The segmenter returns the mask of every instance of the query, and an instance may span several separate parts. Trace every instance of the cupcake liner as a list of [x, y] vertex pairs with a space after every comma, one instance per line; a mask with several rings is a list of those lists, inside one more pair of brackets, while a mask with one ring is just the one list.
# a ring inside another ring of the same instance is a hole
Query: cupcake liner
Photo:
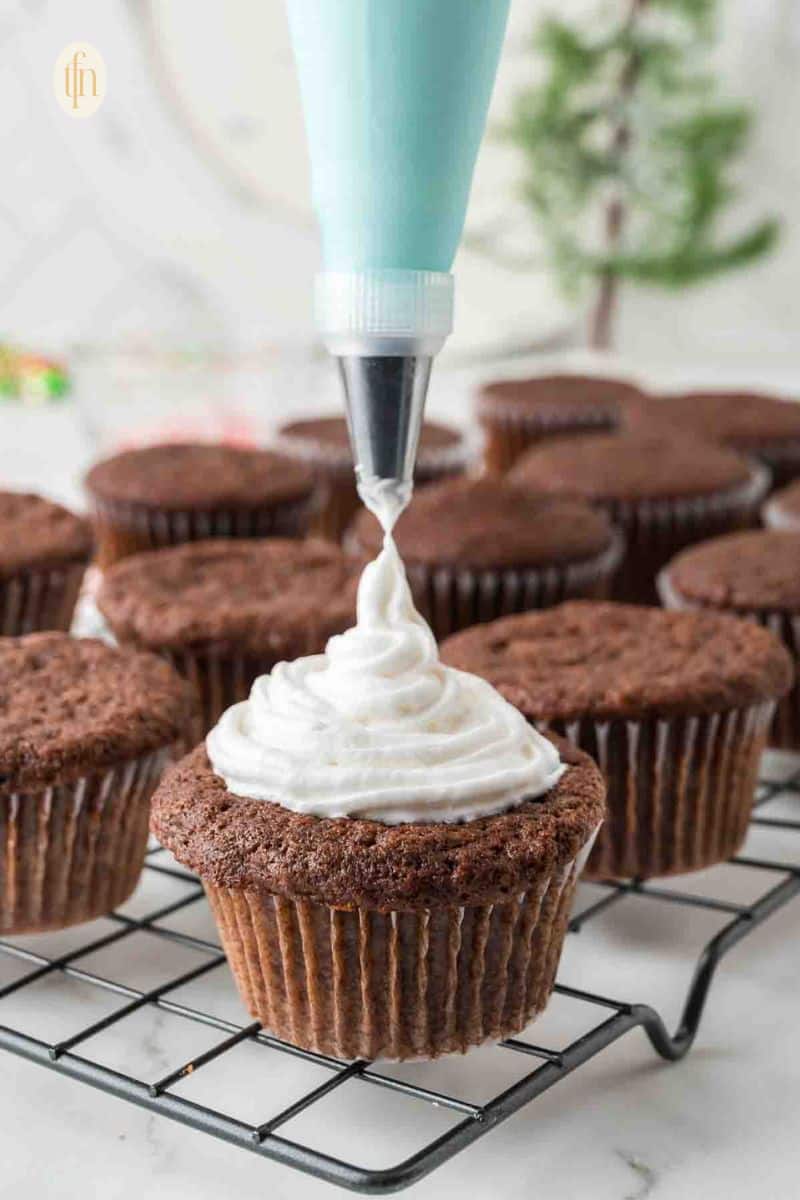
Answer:
[[439, 641], [460, 630], [476, 624], [489, 622], [506, 615], [554, 606], [570, 598], [607, 599], [610, 591], [613, 577], [623, 557], [624, 541], [616, 532], [609, 546], [599, 555], [582, 561], [537, 568], [472, 570], [444, 567], [431, 568], [423, 564], [407, 564], [407, 572], [415, 602]]
[[0, 800], [0, 931], [4, 935], [57, 929], [93, 919], [122, 904], [134, 890], [140, 876], [148, 839], [149, 801], [167, 759], [167, 751], [160, 750], [102, 772], [86, 775], [71, 783], [54, 786], [37, 793], [15, 792]]
[[579, 866], [571, 861], [510, 901], [469, 907], [441, 907], [416, 911], [339, 909], [308, 899], [291, 899], [204, 884], [241, 997], [251, 1014], [277, 1036], [309, 1050], [342, 1058], [433, 1058], [518, 1032], [545, 1007], [553, 988]]
[[727, 860], [738, 850], [746, 836], [751, 815], [760, 759], [776, 704], [771, 701], [723, 713], [636, 720], [612, 719], [601, 721], [588, 717], [568, 722], [551, 722], [548, 726], [590, 754], [599, 765], [607, 782], [607, 815], [586, 865], [585, 876], [590, 879], [647, 878], [693, 871]]
[[18, 636], [39, 631], [52, 630], [64, 632], [69, 631], [87, 564], [81, 562], [39, 570], [31, 569], [0, 582], [0, 635], [5, 636]]
[[660, 602], [655, 581], [661, 569], [681, 550], [692, 544], [726, 533], [749, 527], [757, 523], [759, 507], [769, 488], [770, 474], [762, 465], [752, 464], [748, 481], [743, 484], [709, 496], [666, 500], [614, 501], [602, 505], [612, 521], [626, 535], [627, 551], [615, 578], [612, 597], [623, 602], [656, 605]]
[[210, 538], [257, 538], [271, 536], [299, 537], [305, 535], [312, 503], [308, 497], [256, 509], [229, 509], [169, 511], [152, 509], [142, 505], [106, 501], [94, 496], [93, 501], [98, 563], [101, 568], [141, 551]]
[[183, 754], [201, 742], [227, 708], [248, 698], [252, 684], [257, 677], [272, 670], [280, 658], [273, 655], [247, 655], [242, 653], [207, 651], [203, 653], [189, 650], [156, 649], [156, 653], [167, 660], [177, 671], [193, 685], [199, 699], [199, 713], [178, 753]]
[[[788, 694], [777, 702], [767, 741], [769, 746], [776, 749], [800, 750], [800, 678], [796, 678], [794, 685]], [[795, 614], [783, 611], [766, 609], [736, 610], [719, 609], [718, 611], [729, 611], [732, 615], [755, 622], [768, 630], [786, 646], [796, 664], [800, 665], [800, 613]], [[690, 610], [709, 607], [690, 602], [675, 589], [670, 580], [669, 573], [665, 569], [658, 578], [658, 589], [664, 608]]]
[[520, 413], [512, 404], [505, 410], [497, 401], [493, 401], [491, 411], [480, 411], [478, 419], [484, 434], [483, 454], [484, 468], [488, 474], [501, 475], [507, 473], [520, 457], [533, 445], [551, 438], [607, 432], [617, 428], [620, 419], [617, 407], [603, 408], [599, 406], [589, 412], [585, 407], [572, 409], [566, 404], [553, 404], [552, 409], [539, 405], [535, 413]]

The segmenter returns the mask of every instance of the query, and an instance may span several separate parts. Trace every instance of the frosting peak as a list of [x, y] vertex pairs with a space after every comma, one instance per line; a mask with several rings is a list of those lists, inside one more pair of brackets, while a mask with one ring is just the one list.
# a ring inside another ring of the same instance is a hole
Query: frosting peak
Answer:
[[365, 568], [359, 589], [356, 627], [329, 640], [325, 654], [282, 663], [254, 682], [249, 699], [228, 709], [206, 739], [213, 768], [237, 795], [276, 802], [296, 811], [327, 817], [358, 816], [393, 824], [408, 822], [459, 821], [497, 813], [552, 789], [563, 771], [556, 749], [484, 680], [442, 665], [431, 630], [414, 607], [403, 566], [391, 537], [387, 535], [381, 555]]

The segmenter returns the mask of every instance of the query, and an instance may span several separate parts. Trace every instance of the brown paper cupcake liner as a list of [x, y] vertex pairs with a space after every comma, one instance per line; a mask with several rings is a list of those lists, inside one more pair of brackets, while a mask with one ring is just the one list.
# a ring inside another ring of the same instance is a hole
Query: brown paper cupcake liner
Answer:
[[33, 632], [49, 630], [67, 632], [71, 624], [86, 567], [86, 563], [76, 563], [40, 570], [29, 570], [16, 576], [0, 581], [0, 635], [5, 636], [19, 636]]
[[202, 741], [228, 707], [248, 698], [252, 684], [257, 677], [272, 670], [279, 659], [272, 655], [247, 655], [239, 653], [201, 652], [165, 649], [156, 651], [193, 685], [200, 701], [199, 713], [180, 751], [180, 755], [187, 752]]
[[656, 580], [661, 569], [680, 551], [691, 545], [725, 533], [751, 527], [757, 523], [759, 507], [769, 488], [770, 474], [762, 465], [753, 464], [746, 483], [710, 496], [662, 501], [618, 501], [602, 505], [611, 520], [625, 535], [627, 550], [614, 581], [612, 598], [623, 602], [655, 605], [659, 603]]
[[[767, 741], [771, 748], [800, 751], [800, 679], [796, 678], [794, 685], [788, 694], [777, 703]], [[771, 609], [735, 610], [725, 610], [738, 617], [754, 621], [768, 630], [784, 644], [792, 656], [795, 663], [800, 667], [800, 613], [796, 614]], [[693, 604], [678, 593], [671, 583], [668, 571], [663, 571], [658, 578], [658, 589], [664, 607], [672, 609], [693, 610], [706, 606]]]
[[590, 879], [645, 878], [690, 872], [727, 860], [738, 850], [746, 836], [751, 815], [759, 766], [775, 704], [771, 701], [729, 712], [703, 716], [599, 721], [589, 717], [569, 722], [552, 721], [550, 727], [590, 754], [599, 765], [607, 781], [607, 815], [588, 860], [585, 876]]
[[13, 793], [0, 800], [0, 934], [28, 933], [62, 928], [98, 917], [123, 903], [134, 890], [140, 875], [147, 845], [150, 798], [166, 761], [167, 751], [160, 750], [104, 771], [35, 793]]
[[93, 502], [98, 564], [101, 568], [141, 551], [210, 538], [255, 538], [271, 536], [299, 537], [305, 534], [308, 523], [311, 501], [306, 497], [299, 501], [290, 501], [256, 509], [230, 509], [170, 511], [151, 509], [143, 505], [111, 502], [94, 497]]
[[460, 630], [476, 624], [489, 622], [506, 615], [554, 606], [567, 599], [608, 599], [614, 575], [623, 557], [624, 541], [616, 532], [611, 543], [600, 555], [582, 561], [538, 568], [491, 570], [471, 570], [440, 567], [432, 569], [422, 564], [407, 564], [407, 572], [415, 602], [439, 641]]
[[552, 409], [540, 406], [535, 414], [522, 414], [511, 406], [505, 411], [494, 401], [491, 412], [481, 412], [478, 419], [484, 434], [483, 455], [484, 467], [488, 474], [501, 475], [507, 473], [520, 457], [535, 444], [552, 438], [608, 432], [619, 426], [619, 413], [616, 408], [570, 409], [568, 405], [553, 405]]
[[519, 1032], [545, 1007], [552, 991], [580, 863], [570, 862], [513, 899], [498, 904], [388, 912], [337, 909], [309, 899], [296, 900], [204, 884], [244, 1004], [253, 1016], [278, 1037], [315, 1052], [342, 1058], [431, 1058]]

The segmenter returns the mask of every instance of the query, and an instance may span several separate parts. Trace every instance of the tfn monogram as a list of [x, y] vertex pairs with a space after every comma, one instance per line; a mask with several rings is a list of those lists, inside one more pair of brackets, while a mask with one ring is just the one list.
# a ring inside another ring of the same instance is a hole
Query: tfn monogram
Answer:
[[[67, 97], [71, 99], [73, 109], [77, 110], [80, 105], [80, 101], [88, 94], [95, 98], [99, 96], [98, 89], [97, 74], [94, 68], [81, 65], [81, 60], [87, 59], [87, 52], [82, 49], [76, 49], [64, 69], [65, 89]], [[90, 85], [91, 92], [86, 91]]]
[[53, 86], [56, 99], [63, 110], [72, 117], [79, 118], [91, 117], [104, 101], [106, 90], [106, 68], [102, 57], [95, 48], [86, 42], [75, 42], [65, 47], [56, 60], [53, 76]]

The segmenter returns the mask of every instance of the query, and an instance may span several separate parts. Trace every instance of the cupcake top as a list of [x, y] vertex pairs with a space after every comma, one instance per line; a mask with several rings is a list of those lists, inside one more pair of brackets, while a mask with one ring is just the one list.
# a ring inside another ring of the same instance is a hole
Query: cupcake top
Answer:
[[266, 450], [236, 447], [231, 445], [199, 444], [161, 444], [127, 451], [95, 464], [86, 476], [86, 486], [91, 494], [107, 502], [129, 503], [167, 510], [202, 509], [225, 507], [253, 509], [261, 505], [301, 499], [311, 493], [313, 482], [310, 472], [301, 464]]
[[[312, 463], [327, 465], [352, 472], [353, 462], [347, 422], [342, 416], [328, 416], [290, 422], [281, 427], [278, 433], [278, 447], [287, 454]], [[415, 470], [417, 477], [424, 477], [428, 471], [453, 470], [462, 466], [466, 456], [465, 440], [459, 432], [449, 427], [426, 421], [422, 427]]]
[[749, 612], [760, 609], [784, 610], [794, 612], [800, 611], [800, 533], [787, 530], [755, 530], [726, 535], [700, 544], [679, 554], [668, 566], [668, 585], [682, 597], [700, 605]]
[[39, 633], [0, 641], [0, 795], [47, 788], [132, 759], [173, 742], [181, 736], [195, 711], [192, 688], [156, 656], [126, 649], [115, 649], [97, 640], [75, 639], [61, 633]]
[[514, 414], [546, 417], [549, 413], [555, 417], [561, 412], [606, 428], [614, 428], [625, 403], [641, 400], [643, 394], [640, 388], [629, 382], [599, 377], [567, 374], [490, 382], [481, 389], [478, 396], [478, 415], [490, 416], [499, 410]]
[[291, 657], [320, 650], [330, 636], [347, 628], [354, 620], [359, 564], [331, 543], [277, 539], [216, 539], [196, 542], [140, 554], [116, 563], [105, 572], [97, 603], [118, 640], [155, 648], [178, 648], [202, 645], [232, 645], [245, 652]]
[[764, 523], [773, 528], [800, 529], [800, 480], [797, 481], [778, 491], [772, 495], [762, 511]]
[[632, 410], [632, 419], [644, 427], [651, 421], [668, 421], [679, 431], [700, 436], [742, 450], [757, 450], [762, 446], [789, 438], [800, 438], [800, 404], [774, 396], [745, 392], [699, 392], [662, 396], [650, 406]]
[[[416, 492], [408, 509], [401, 516], [393, 533], [400, 555], [407, 563], [468, 568], [537, 567], [589, 559], [611, 547], [615, 535], [606, 517], [578, 501], [537, 495], [529, 488], [490, 478], [464, 479], [432, 484]], [[384, 535], [376, 519], [365, 510], [356, 517], [348, 536], [348, 544], [369, 556], [378, 552]]]
[[152, 828], [161, 842], [184, 863], [217, 885], [298, 898], [307, 897], [337, 906], [413, 910], [443, 904], [456, 906], [500, 902], [528, 888], [531, 880], [575, 859], [603, 817], [605, 788], [599, 770], [585, 754], [559, 741], [558, 750], [567, 770], [546, 795], [523, 803], [506, 812], [461, 823], [387, 824], [368, 819], [339, 819], [302, 815], [279, 804], [245, 798], [230, 791], [212, 768], [204, 747], [199, 747], [166, 774], [153, 800]]
[[591, 435], [561, 439], [533, 447], [521, 458], [508, 477], [510, 483], [551, 494], [577, 496], [597, 502], [680, 499], [708, 495], [746, 484], [753, 470], [746, 459], [727, 449], [660, 430], [627, 434]]
[[7, 577], [27, 568], [47, 567], [87, 560], [91, 552], [92, 540], [90, 523], [57, 504], [31, 493], [0, 491], [0, 577]]
[[585, 715], [598, 719], [626, 719], [721, 712], [783, 696], [791, 686], [793, 671], [790, 656], [777, 639], [755, 623], [713, 612], [678, 612], [621, 604], [575, 601], [547, 610], [509, 617], [456, 634], [442, 645], [442, 661], [485, 678], [534, 721], [571, 720]]

